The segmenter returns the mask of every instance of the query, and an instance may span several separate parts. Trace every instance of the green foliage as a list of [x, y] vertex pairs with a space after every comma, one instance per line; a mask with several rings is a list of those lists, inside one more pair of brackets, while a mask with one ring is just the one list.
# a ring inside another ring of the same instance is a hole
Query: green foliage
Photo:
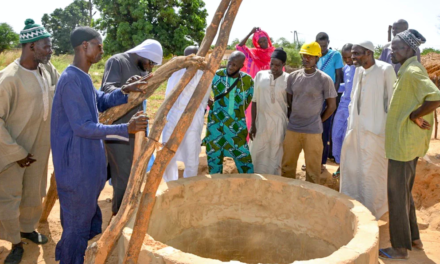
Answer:
[[299, 49], [287, 47], [289, 48], [283, 48], [287, 54], [287, 58], [286, 65], [287, 65], [294, 68], [300, 68], [302, 64], [302, 60], [298, 50]]
[[50, 15], [46, 14], [42, 17], [42, 23], [47, 30], [52, 34], [53, 45], [53, 49], [56, 54], [67, 54], [65, 53], [73, 54], [73, 49], [70, 43], [70, 34], [73, 29], [79, 26], [85, 26], [89, 24], [89, 10], [90, 6], [88, 1], [80, 0], [76, 0], [64, 9], [58, 8], [53, 11]]
[[379, 58], [383, 50], [383, 46], [379, 45], [378, 44], [375, 48], [374, 54], [374, 58], [377, 59]]
[[12, 48], [16, 47], [19, 43], [19, 35], [13, 31], [12, 27], [6, 23], [1, 23], [0, 26], [0, 53], [6, 50], [12, 49]]
[[234, 39], [227, 47], [227, 50], [234, 50], [236, 49], [236, 45], [240, 43], [240, 40], [238, 38]]
[[106, 37], [104, 42], [105, 50], [110, 54], [126, 51], [139, 44], [149, 38], [157, 40], [162, 44], [165, 56], [172, 54], [181, 55], [186, 46], [201, 42], [204, 36], [205, 32], [207, 12], [205, 8], [205, 3], [201, 0], [94, 0], [94, 3], [101, 14], [101, 18], [97, 20], [97, 27], [104, 32]]
[[440, 54], [440, 50], [432, 48], [425, 48], [421, 54], [424, 55], [425, 55], [429, 53], [435, 53]]
[[251, 38], [247, 39], [245, 46], [246, 45], [248, 47], [254, 47], [252, 40], [252, 38]]
[[302, 41], [295, 43], [293, 43], [287, 40], [287, 39], [283, 37], [279, 39], [278, 39], [276, 43], [274, 43], [274, 46], [278, 48], [278, 47], [282, 47], [287, 54], [287, 58], [286, 65], [295, 68], [300, 68], [302, 64], [301, 56], [300, 56], [299, 52], [300, 48], [303, 43]]

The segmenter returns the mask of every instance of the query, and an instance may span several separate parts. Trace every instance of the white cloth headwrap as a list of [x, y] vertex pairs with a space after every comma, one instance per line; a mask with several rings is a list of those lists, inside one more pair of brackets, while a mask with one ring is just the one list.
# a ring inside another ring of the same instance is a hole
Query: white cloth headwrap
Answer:
[[143, 42], [137, 46], [132, 49], [129, 50], [125, 53], [135, 53], [140, 56], [144, 58], [148, 59], [160, 65], [162, 64], [163, 52], [163, 50], [161, 44], [157, 41], [152, 39], [148, 39]]
[[364, 48], [369, 50], [373, 52], [375, 51], [374, 44], [370, 41], [363, 41], [354, 45], [362, 46]]

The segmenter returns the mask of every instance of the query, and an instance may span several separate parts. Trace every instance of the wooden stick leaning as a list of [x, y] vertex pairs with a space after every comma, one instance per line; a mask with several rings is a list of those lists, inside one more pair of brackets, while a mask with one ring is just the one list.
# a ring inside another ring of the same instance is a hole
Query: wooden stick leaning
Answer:
[[[138, 195], [145, 175], [148, 162], [157, 146], [163, 129], [166, 123], [166, 117], [169, 111], [183, 90], [198, 70], [205, 68], [194, 65], [189, 67], [169, 97], [166, 98], [156, 114], [156, 118], [151, 130], [148, 142], [140, 140], [135, 148], [140, 149], [140, 155], [138, 159], [133, 159], [133, 164], [127, 188], [120, 208], [117, 214], [112, 221], [99, 240], [86, 250], [86, 254], [85, 263], [103, 264], [106, 260], [122, 232], [122, 230], [132, 215], [138, 203]], [[229, 4], [230, 0], [222, 0], [212, 21], [207, 30], [207, 33], [197, 55], [204, 57], [209, 49], [216, 35], [218, 26]], [[159, 70], [155, 72], [156, 77]], [[204, 62], [203, 66], [207, 65]]]
[[48, 217], [55, 203], [58, 198], [56, 183], [55, 177], [54, 173], [52, 173], [50, 181], [50, 186], [46, 196], [43, 203], [43, 211], [42, 215], [40, 219], [40, 223], [44, 223], [47, 222]]
[[[147, 169], [148, 163], [154, 151], [160, 137], [160, 133], [156, 140], [148, 140], [150, 144], [146, 144], [147, 142], [145, 137], [139, 134], [135, 135], [135, 150], [136, 152], [133, 158], [134, 164], [139, 164], [139, 160], [146, 161], [137, 166], [132, 166], [129, 180], [125, 194], [120, 208], [117, 215], [113, 219], [99, 240], [88, 248], [86, 252], [85, 263], [104, 264], [110, 254], [121, 234], [123, 228], [130, 218], [138, 203], [138, 197], [143, 180]], [[203, 64], [189, 66], [196, 69], [203, 68]], [[158, 115], [156, 119], [157, 120], [164, 119]], [[128, 107], [123, 109], [128, 111], [132, 108]], [[190, 76], [187, 83], [190, 81], [193, 76]], [[158, 76], [157, 71], [154, 76]], [[167, 77], [168, 79], [171, 75], [170, 73]], [[153, 125], [152, 131], [155, 130]], [[176, 71], [180, 69], [175, 69]]]
[[152, 211], [155, 202], [156, 194], [159, 185], [163, 174], [168, 164], [174, 155], [191, 123], [196, 111], [201, 103], [211, 83], [215, 73], [213, 69], [217, 69], [220, 65], [221, 60], [226, 49], [231, 29], [242, 0], [232, 0], [223, 22], [221, 26], [221, 30], [214, 51], [211, 56], [206, 69], [192, 97], [165, 147], [162, 150], [158, 151], [157, 158], [147, 178], [147, 182], [144, 189], [139, 206], [133, 231], [124, 260], [124, 264], [133, 264], [137, 263], [141, 247], [144, 239], [147, 232]]

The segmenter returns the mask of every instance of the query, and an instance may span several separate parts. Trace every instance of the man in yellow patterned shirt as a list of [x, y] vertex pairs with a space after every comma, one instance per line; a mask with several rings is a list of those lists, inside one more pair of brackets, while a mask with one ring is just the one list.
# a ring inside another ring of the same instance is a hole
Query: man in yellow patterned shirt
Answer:
[[396, 35], [392, 42], [392, 60], [394, 64], [400, 63], [402, 65], [398, 73], [398, 78], [395, 84], [387, 118], [385, 136], [385, 145], [386, 155], [389, 160], [388, 167], [388, 195], [390, 238], [392, 247], [379, 250], [379, 257], [386, 259], [408, 259], [408, 251], [414, 248], [423, 249], [417, 224], [415, 208], [411, 192], [414, 181], [418, 157], [424, 156], [428, 149], [432, 131], [433, 111], [440, 106], [440, 92], [429, 78], [426, 70], [417, 60], [416, 51], [424, 38], [415, 30], [410, 29]]

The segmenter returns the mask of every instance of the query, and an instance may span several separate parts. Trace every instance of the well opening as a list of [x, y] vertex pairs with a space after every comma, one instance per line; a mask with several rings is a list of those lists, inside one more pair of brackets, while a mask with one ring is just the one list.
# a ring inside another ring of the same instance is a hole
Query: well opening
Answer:
[[[337, 263], [351, 259], [357, 263], [377, 263], [378, 228], [373, 216], [363, 206], [332, 190], [325, 187], [271, 175], [237, 175], [226, 175], [199, 176], [168, 183], [168, 189], [158, 194], [142, 252], [146, 263], [161, 263], [166, 260], [170, 263], [214, 263], [234, 261], [241, 263], [311, 263], [317, 260], [324, 260], [316, 263]], [[129, 235], [126, 231], [123, 238], [128, 241]]]
[[225, 220], [204, 227], [192, 228], [184, 231], [171, 240], [165, 241], [157, 240], [184, 252], [193, 254], [205, 258], [215, 259], [226, 262], [234, 260], [246, 263], [291, 263], [297, 260], [304, 260], [325, 257], [337, 250], [335, 246], [318, 238], [313, 238], [307, 235], [288, 230], [273, 224], [263, 225], [246, 223], [239, 220]]

